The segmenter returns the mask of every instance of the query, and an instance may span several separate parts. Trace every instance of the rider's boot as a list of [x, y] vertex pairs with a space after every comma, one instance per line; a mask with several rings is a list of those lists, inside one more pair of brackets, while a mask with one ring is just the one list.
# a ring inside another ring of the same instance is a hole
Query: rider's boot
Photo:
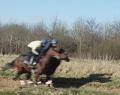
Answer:
[[24, 63], [28, 65], [30, 65], [30, 62], [27, 60], [25, 60]]

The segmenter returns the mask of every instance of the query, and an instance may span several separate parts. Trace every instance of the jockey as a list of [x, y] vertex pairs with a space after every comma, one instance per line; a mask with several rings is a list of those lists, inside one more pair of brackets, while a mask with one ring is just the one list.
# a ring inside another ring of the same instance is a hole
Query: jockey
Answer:
[[40, 53], [41, 48], [45, 46], [46, 46], [47, 42], [48, 44], [48, 39], [44, 39], [40, 41], [40, 40], [33, 41], [28, 44], [27, 47], [29, 48], [29, 52], [28, 50], [27, 55], [24, 62], [26, 64], [32, 64], [35, 59]]
[[32, 64], [32, 63], [34, 64], [32, 65], [37, 64], [35, 63], [37, 62], [33, 63], [35, 61], [38, 61], [37, 57], [39, 56], [39, 57], [43, 55], [47, 52], [50, 47], [57, 47], [58, 43], [59, 43], [58, 40], [54, 39], [51, 40], [51, 41], [47, 39], [44, 39], [40, 41], [39, 40], [37, 41], [32, 41], [32, 42], [28, 44], [28, 47], [30, 50], [26, 59], [24, 62], [24, 63], [28, 64]]

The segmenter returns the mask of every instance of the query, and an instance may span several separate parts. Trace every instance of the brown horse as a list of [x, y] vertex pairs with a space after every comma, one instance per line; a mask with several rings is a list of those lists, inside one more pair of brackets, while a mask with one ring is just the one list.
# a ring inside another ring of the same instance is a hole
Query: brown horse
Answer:
[[[5, 70], [10, 69], [8, 68], [15, 67], [17, 70], [17, 72], [14, 78], [13, 77], [14, 80], [19, 79], [20, 75], [24, 73], [26, 73], [26, 77], [27, 81], [29, 79], [31, 79], [31, 69], [28, 65], [24, 64], [24, 57], [22, 56], [20, 56], [18, 57], [10, 63], [8, 63], [2, 68]], [[60, 59], [63, 58], [64, 59], [65, 58], [62, 53], [61, 53], [57, 51], [52, 48], [50, 48], [46, 54], [46, 55], [41, 58], [40, 59], [38, 64], [36, 64], [35, 69], [35, 79], [37, 83], [38, 79], [38, 78], [41, 73], [42, 75], [44, 71], [45, 74], [45, 69], [47, 64], [49, 63], [51, 58], [53, 57], [60, 58]]]
[[[57, 52], [59, 54], [56, 54], [56, 52], [52, 51], [51, 52], [47, 52], [47, 53], [44, 57], [40, 59], [38, 64], [36, 64], [35, 78], [36, 80], [35, 79], [36, 83], [39, 81], [39, 76], [43, 74], [45, 74], [47, 77], [46, 81], [51, 80], [51, 74], [52, 76], [59, 65], [60, 65], [61, 61], [61, 60], [65, 60], [65, 61], [69, 62], [69, 60], [67, 52], [66, 52], [62, 49], [61, 49]], [[53, 55], [57, 55], [58, 56], [53, 56]]]

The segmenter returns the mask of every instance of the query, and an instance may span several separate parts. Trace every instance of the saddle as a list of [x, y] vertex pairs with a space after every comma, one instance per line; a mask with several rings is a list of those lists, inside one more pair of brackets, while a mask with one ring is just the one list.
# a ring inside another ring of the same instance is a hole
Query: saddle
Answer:
[[28, 56], [26, 54], [23, 54], [19, 56], [22, 57], [23, 61], [23, 63], [27, 65], [27, 66], [32, 68], [33, 70], [35, 67], [35, 66], [37, 63], [34, 57], [33, 56], [29, 59], [31, 60], [28, 60]]

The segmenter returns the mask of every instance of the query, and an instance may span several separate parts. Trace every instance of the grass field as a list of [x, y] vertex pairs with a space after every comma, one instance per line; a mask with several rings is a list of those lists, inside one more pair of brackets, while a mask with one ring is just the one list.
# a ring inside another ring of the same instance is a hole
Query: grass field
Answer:
[[[53, 82], [54, 81], [53, 87], [48, 87], [45, 85], [40, 85], [36, 87], [32, 86], [27, 86], [23, 88], [20, 88], [20, 84], [19, 81], [13, 81], [12, 78], [14, 76], [15, 72], [15, 70], [8, 70], [4, 72], [0, 71], [0, 95], [120, 95], [120, 61], [116, 61], [112, 60], [111, 61], [105, 60], [100, 60], [82, 59], [71, 59], [71, 62], [67, 63], [68, 62], [62, 62], [62, 63], [58, 68], [54, 76]], [[7, 62], [9, 62], [15, 58], [17, 56], [15, 55], [6, 55], [4, 56], [0, 56], [0, 66], [1, 66]]]

